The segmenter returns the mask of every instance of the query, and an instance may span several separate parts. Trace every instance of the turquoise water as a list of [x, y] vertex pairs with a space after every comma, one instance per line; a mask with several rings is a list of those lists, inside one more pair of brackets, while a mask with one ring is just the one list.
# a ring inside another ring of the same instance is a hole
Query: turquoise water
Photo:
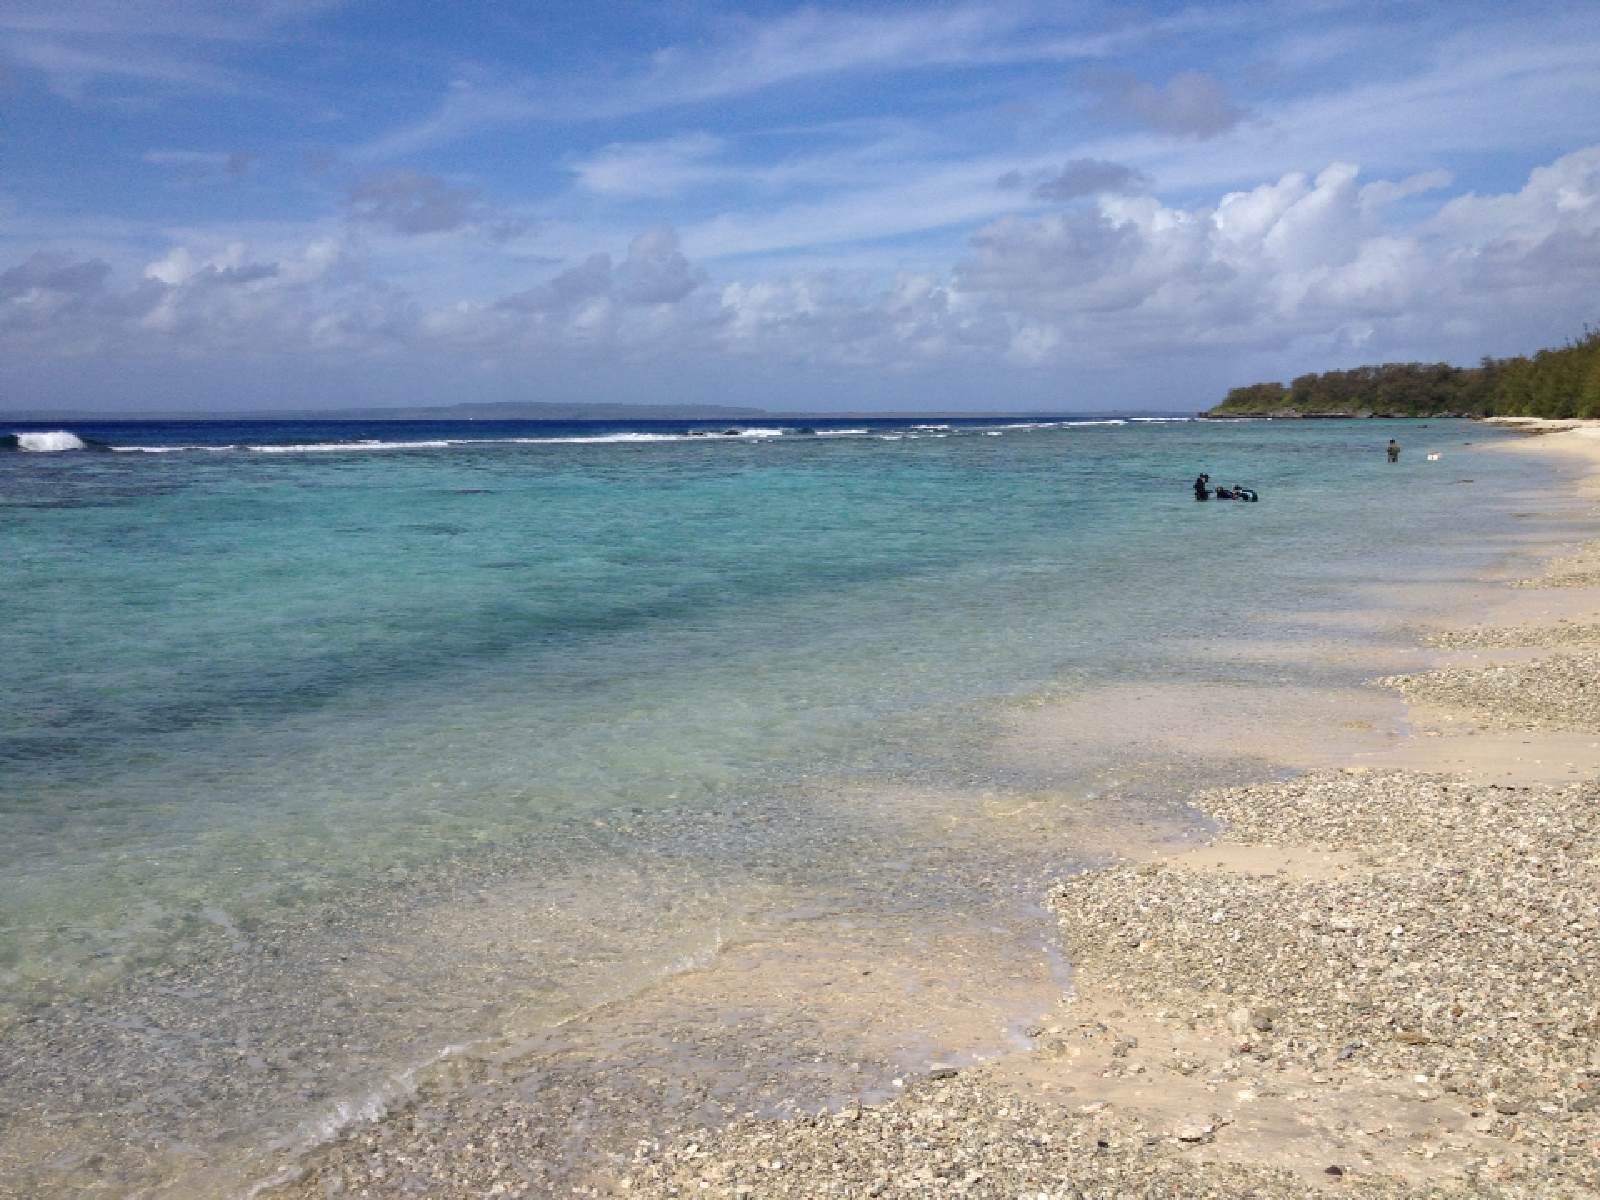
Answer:
[[[1189, 638], [1250, 636], [1263, 615], [1327, 610], [1365, 581], [1473, 571], [1493, 556], [1522, 461], [1475, 447], [1502, 435], [1458, 422], [962, 423], [919, 429], [910, 421], [711, 438], [608, 427], [420, 428], [131, 427], [73, 431], [126, 450], [0, 454], [0, 822], [0, 1018], [35, 1025], [209, 956], [278, 923], [320, 921], [336, 947], [340, 913], [376, 939], [399, 901], [510, 874], [536, 906], [542, 878], [600, 939], [610, 915], [637, 935], [589, 958], [567, 946], [535, 970], [564, 1012], [616, 990], [632, 968], [656, 970], [734, 910], [749, 879], [803, 888], [836, 835], [860, 856], [863, 834], [811, 792], [774, 824], [771, 843], [727, 814], [799, 794], [815, 776], [959, 784], [987, 714], [1021, 696], [1138, 678], [1227, 677], [1230, 668], [1186, 657]], [[484, 1026], [448, 1011], [365, 1063], [374, 1071]], [[1189, 485], [1198, 470], [1261, 489], [1261, 504], [1194, 503]], [[571, 831], [624, 816], [644, 832], [571, 850]], [[656, 902], [666, 891], [694, 898], [665, 918]], [[1027, 786], [1069, 786], [1087, 763]], [[1407, 446], [1397, 468], [1380, 451], [1391, 434]], [[395, 988], [436, 986], [425, 966]]]

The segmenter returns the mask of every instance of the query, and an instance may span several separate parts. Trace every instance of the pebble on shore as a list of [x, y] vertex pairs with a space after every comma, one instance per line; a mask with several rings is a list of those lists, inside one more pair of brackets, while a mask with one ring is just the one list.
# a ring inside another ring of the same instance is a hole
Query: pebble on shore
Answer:
[[1515, 582], [1512, 586], [1522, 588], [1555, 588], [1600, 587], [1600, 539], [1585, 544], [1572, 554], [1553, 559], [1540, 576]]
[[[1600, 1193], [1600, 1053], [1600, 824], [1595, 820], [1600, 787], [1506, 788], [1432, 775], [1330, 771], [1279, 784], [1208, 794], [1199, 803], [1230, 830], [1217, 844], [1359, 850], [1362, 869], [1329, 879], [1202, 870], [1175, 864], [1128, 865], [1069, 879], [1051, 896], [1075, 970], [1094, 991], [1180, 1033], [1198, 1026], [1232, 1039], [1229, 1060], [1207, 1066], [1235, 1088], [1311, 1079], [1306, 1111], [1350, 1088], [1411, 1081], [1418, 1101], [1445, 1101], [1460, 1120], [1438, 1128], [1427, 1151], [1436, 1169], [1411, 1181], [1328, 1163], [1322, 1174], [1361, 1195], [1591, 1196]], [[892, 1104], [799, 1122], [745, 1121], [684, 1147], [646, 1148], [627, 1179], [627, 1193], [640, 1196], [874, 1196], [878, 1195], [1299, 1197], [1311, 1190], [1305, 1174], [1251, 1162], [1251, 1150], [1206, 1116], [1164, 1125], [1113, 1105], [1040, 1105], [978, 1072], [916, 1086]], [[1139, 1043], [1125, 1037], [1108, 1052], [1125, 1056]]]
[[1567, 652], [1530, 662], [1485, 666], [1453, 666], [1419, 674], [1384, 677], [1380, 682], [1399, 690], [1408, 700], [1464, 711], [1487, 725], [1504, 728], [1600, 730], [1600, 648]]

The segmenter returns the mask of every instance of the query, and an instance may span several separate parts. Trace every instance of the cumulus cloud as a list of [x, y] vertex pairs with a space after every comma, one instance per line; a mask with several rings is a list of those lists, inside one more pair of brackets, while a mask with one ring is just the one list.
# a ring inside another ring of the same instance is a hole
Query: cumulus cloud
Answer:
[[1437, 169], [1409, 176], [1398, 181], [1378, 180], [1364, 185], [1361, 191], [1361, 199], [1364, 210], [1370, 213], [1378, 212], [1389, 205], [1447, 187], [1453, 182], [1453, 175], [1447, 170]]
[[247, 250], [243, 243], [234, 242], [212, 255], [201, 257], [187, 247], [176, 247], [165, 256], [147, 265], [144, 272], [146, 278], [174, 288], [192, 282], [200, 286], [215, 284], [251, 283], [278, 275], [278, 264], [246, 261]]
[[995, 362], [1005, 353], [1013, 332], [1004, 312], [982, 298], [960, 290], [948, 276], [922, 272], [899, 274], [885, 284], [873, 284], [841, 273], [825, 272], [789, 278], [725, 284], [716, 294], [717, 306], [706, 326], [707, 335], [721, 353], [753, 359], [895, 372], [942, 367], [966, 361]]
[[1000, 176], [996, 182], [1001, 189], [1017, 189], [1027, 186], [1035, 199], [1049, 203], [1062, 203], [1089, 196], [1107, 193], [1136, 193], [1147, 189], [1150, 181], [1140, 172], [1120, 163], [1089, 158], [1069, 160], [1059, 171], [1041, 171], [1027, 172], [1012, 170]]
[[369, 175], [357, 181], [346, 196], [348, 207], [356, 218], [408, 236], [458, 231], [481, 232], [496, 240], [506, 240], [527, 231], [527, 223], [496, 213], [482, 201], [478, 192], [414, 170], [405, 169]]
[[[1314, 173], [1294, 172], [1195, 207], [1171, 206], [1148, 194], [1101, 192], [1088, 202], [1032, 218], [1009, 214], [979, 229], [951, 271], [905, 273], [886, 281], [842, 270], [727, 279], [714, 286], [686, 287], [695, 271], [666, 229], [639, 236], [622, 266], [601, 257], [570, 269], [517, 301], [556, 320], [537, 323], [543, 337], [583, 311], [585, 336], [603, 326], [609, 345], [887, 370], [964, 362], [1029, 366], [1127, 362], [1156, 353], [1233, 357], [1265, 349], [1315, 356], [1339, 348], [1377, 354], [1431, 354], [1447, 330], [1476, 329], [1484, 340], [1504, 327], [1499, 309], [1512, 293], [1530, 330], [1560, 330], [1581, 319], [1600, 282], [1600, 151], [1597, 146], [1534, 172], [1525, 188], [1506, 195], [1458, 198], [1421, 220], [1390, 224], [1388, 208], [1395, 199], [1425, 195], [1442, 182], [1436, 174], [1367, 181], [1351, 163], [1331, 163]], [[651, 300], [651, 321], [629, 318], [630, 301]]]
[[1205, 139], [1216, 137], [1233, 129], [1248, 116], [1246, 110], [1234, 104], [1223, 83], [1197, 70], [1177, 74], [1163, 86], [1120, 73], [1106, 72], [1091, 74], [1087, 78], [1090, 87], [1100, 95], [1103, 112], [1114, 117], [1133, 120], [1159, 132], [1178, 137]]
[[9, 335], [16, 340], [103, 315], [110, 265], [100, 260], [74, 261], [62, 255], [41, 252], [0, 273], [0, 336]]
[[864, 269], [729, 273], [713, 282], [667, 226], [639, 232], [620, 256], [598, 249], [528, 287], [423, 299], [383, 280], [383, 264], [359, 239], [322, 232], [297, 244], [176, 243], [129, 275], [92, 256], [37, 254], [0, 270], [0, 353], [42, 361], [104, 351], [151, 358], [430, 355], [437, 361], [628, 361], [644, 356], [817, 364], [874, 371], [975, 366], [1113, 366], [1181, 355], [1230, 364], [1264, 350], [1312, 365], [1334, 355], [1437, 357], [1443, 344], [1466, 345], [1468, 356], [1501, 346], [1510, 326], [1537, 346], [1591, 317], [1600, 287], [1600, 145], [1537, 168], [1522, 187], [1500, 194], [1458, 196], [1417, 215], [1438, 176], [1369, 180], [1349, 162], [1289, 174], [1191, 206], [1170, 205], [1154, 195], [1106, 192], [1040, 216], [1009, 215], [981, 227], [952, 266], [881, 275]]
[[[1397, 345], [1440, 337], [1447, 328], [1476, 327], [1487, 338], [1510, 303], [1532, 328], [1561, 329], [1583, 318], [1600, 282], [1600, 146], [1537, 169], [1520, 191], [1491, 197], [1459, 196], [1429, 219], [1402, 229], [1383, 226], [1375, 199], [1418, 193], [1438, 181], [1424, 175], [1373, 190], [1352, 164], [1333, 163], [1314, 176], [1298, 173], [1221, 197], [1212, 207], [1171, 208], [1150, 197], [1103, 197], [1092, 210], [998, 220], [976, 234], [955, 278], [965, 293], [1003, 308], [1034, 358], [1136, 352], [1141, 349], [1287, 347], [1298, 342]], [[1040, 329], [1055, 330], [1055, 341], [1041, 340]]]
[[1600, 145], [1566, 156], [1531, 173], [1528, 184], [1518, 192], [1491, 196], [1470, 194], [1450, 200], [1424, 227], [1425, 232], [1449, 248], [1454, 270], [1493, 307], [1510, 295], [1519, 303], [1546, 306], [1563, 296], [1576, 315], [1589, 318], [1600, 290]]
[[39, 253], [0, 274], [0, 348], [65, 359], [95, 354], [198, 360], [339, 351], [368, 354], [394, 347], [413, 322], [410, 303], [393, 290], [348, 269], [349, 248], [320, 237], [277, 259], [257, 258], [239, 241], [208, 250], [182, 245], [147, 263], [136, 279], [119, 286], [108, 263]]
[[81, 295], [99, 290], [110, 271], [109, 265], [99, 260], [72, 262], [64, 256], [40, 252], [32, 255], [22, 263], [0, 273], [0, 298], [9, 302], [48, 295], [68, 296]]
[[591, 300], [610, 297], [613, 273], [611, 255], [601, 252], [589, 256], [580, 263], [567, 269], [540, 285], [504, 298], [500, 303], [504, 308], [531, 313], [566, 313]]
[[625, 305], [671, 304], [684, 298], [704, 281], [704, 271], [691, 265], [680, 250], [676, 232], [670, 226], [659, 226], [632, 239], [625, 261], [614, 267], [610, 254], [598, 252], [531, 289], [503, 298], [502, 307], [528, 313], [570, 314], [595, 301]]
[[694, 290], [706, 278], [703, 271], [691, 265], [680, 249], [677, 234], [671, 227], [663, 225], [641, 234], [632, 241], [626, 259], [617, 272], [619, 293], [624, 302], [636, 304], [665, 304], [677, 302]]
[[1142, 243], [1134, 223], [1117, 220], [1099, 209], [1063, 211], [1036, 220], [1010, 216], [990, 224], [970, 239], [974, 253], [958, 269], [956, 279], [963, 291], [992, 294], [1008, 306], [1063, 306], [1096, 309], [1123, 307], [1137, 296], [1136, 269]]

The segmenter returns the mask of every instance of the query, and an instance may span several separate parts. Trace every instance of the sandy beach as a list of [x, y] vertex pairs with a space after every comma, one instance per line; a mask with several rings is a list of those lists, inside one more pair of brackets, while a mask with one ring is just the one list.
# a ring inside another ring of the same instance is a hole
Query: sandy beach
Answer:
[[[1075, 981], [1050, 1018], [1032, 1029], [1033, 1049], [984, 1067], [911, 1080], [897, 1100], [784, 1122], [749, 1120], [696, 1140], [645, 1146], [615, 1190], [635, 1196], [1300, 1196], [1323, 1191], [1379, 1196], [1591, 1196], [1600, 1191], [1600, 720], [1600, 540], [1569, 548], [1532, 577], [1507, 579], [1425, 631], [1427, 666], [1381, 681], [1407, 700], [1407, 734], [1383, 744], [1326, 727], [1347, 765], [1324, 765], [1277, 784], [1199, 794], [1192, 803], [1223, 825], [1212, 844], [1067, 879], [1050, 896]], [[1582, 455], [1590, 466], [1582, 501], [1600, 497], [1600, 428], [1580, 423], [1521, 422], [1544, 435], [1506, 448], [1508, 453]]]
[[[1381, 645], [1371, 613], [1326, 613], [1342, 667], [1365, 683], [1345, 689], [1295, 687], [1293, 666], [1305, 643], [1254, 641], [1250, 652], [1284, 672], [1280, 687], [1240, 688], [1200, 721], [1185, 689], [1151, 685], [1021, 708], [1000, 747], [1012, 762], [1051, 758], [1142, 723], [1164, 754], [1201, 753], [1221, 740], [1276, 766], [1278, 781], [1173, 795], [1215, 833], [1175, 840], [1169, 827], [1095, 844], [1092, 831], [1116, 826], [1110, 811], [1077, 811], [1078, 840], [1111, 865], [1058, 879], [1048, 893], [1060, 944], [1011, 955], [982, 918], [932, 945], [820, 911], [797, 913], [789, 930], [733, 940], [710, 969], [685, 971], [630, 1004], [591, 1014], [531, 1071], [528, 1044], [448, 1065], [449, 1088], [345, 1133], [258, 1194], [275, 1197], [587, 1195], [757, 1197], [964, 1195], [987, 1197], [1300, 1196], [1324, 1191], [1376, 1196], [1591, 1196], [1600, 1188], [1600, 821], [1600, 541], [1584, 541], [1600, 494], [1600, 429], [1567, 424], [1504, 447], [1539, 473], [1552, 455], [1577, 455], [1587, 471], [1576, 493], [1551, 498], [1554, 533], [1531, 535], [1491, 578], [1431, 584], [1424, 595], [1382, 597], [1391, 624], [1402, 611], [1406, 646]], [[907, 832], [967, 816], [999, 857], [1018, 854], [1062, 811], [989, 798], [906, 794], [885, 809]], [[624, 1146], [616, 1143], [617, 1113], [669, 1105], [688, 1118]], [[886, 1092], [850, 1093], [862, 1057], [907, 1065]], [[635, 1065], [643, 1038], [659, 1040], [650, 1069], [596, 1070], [618, 1046]], [[799, 1081], [825, 1101], [809, 1112], [774, 1104]], [[1040, 1018], [1018, 1028], [996, 1022], [1052, 994]], [[738, 1067], [754, 1055], [773, 1066], [763, 1078]], [[982, 996], [969, 980], [1011, 980]], [[763, 1013], [789, 1013], [780, 1035]]]

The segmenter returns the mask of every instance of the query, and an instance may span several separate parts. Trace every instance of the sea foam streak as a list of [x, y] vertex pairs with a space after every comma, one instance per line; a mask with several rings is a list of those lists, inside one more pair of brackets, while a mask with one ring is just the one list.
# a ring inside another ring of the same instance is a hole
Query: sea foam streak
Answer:
[[547, 437], [465, 438], [426, 439], [407, 441], [390, 441], [375, 439], [330, 442], [265, 444], [132, 446], [122, 445], [110, 447], [117, 452], [157, 454], [190, 451], [237, 451], [272, 454], [298, 454], [439, 449], [463, 446], [656, 443], [757, 440], [781, 437], [787, 431], [780, 429], [743, 429], [735, 431], [708, 431], [704, 433], [665, 434], [633, 432]]
[[[322, 454], [411, 451], [481, 446], [608, 445], [663, 443], [744, 442], [778, 439], [797, 432], [790, 428], [748, 427], [664, 433], [650, 432], [616, 432], [539, 437], [520, 436], [391, 440], [375, 438], [327, 442], [142, 445], [116, 445], [108, 448], [121, 453], [166, 454], [186, 452], [276, 454]], [[819, 438], [870, 438], [887, 441], [914, 440], [955, 436], [1001, 436], [1000, 431], [1026, 431], [1101, 426], [1126, 425], [1126, 419], [1034, 421], [1001, 424], [996, 428], [959, 429], [949, 424], [919, 424], [895, 430], [852, 427], [803, 431]], [[28, 439], [71, 438], [75, 444], [18, 446], [27, 449], [67, 449], [90, 448], [69, 433], [16, 435]], [[1131, 418], [1135, 420], [1180, 421], [1193, 418]]]

